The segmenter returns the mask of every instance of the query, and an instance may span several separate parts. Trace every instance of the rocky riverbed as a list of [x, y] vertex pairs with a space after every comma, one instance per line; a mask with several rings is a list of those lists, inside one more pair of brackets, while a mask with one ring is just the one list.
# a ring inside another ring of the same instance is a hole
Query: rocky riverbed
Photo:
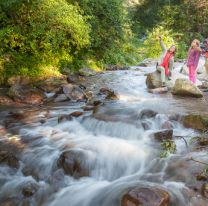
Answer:
[[140, 66], [122, 70], [112, 68], [103, 73], [81, 74], [77, 76], [71, 76], [41, 82], [32, 89], [27, 83], [20, 79], [10, 83], [10, 87], [2, 89], [2, 99], [8, 98], [7, 101], [0, 100], [2, 104], [8, 104], [0, 107], [0, 206], [17, 205], [27, 205], [36, 206], [40, 205], [65, 206], [130, 206], [134, 205], [163, 206], [207, 206], [208, 199], [208, 137], [207, 133], [208, 125], [207, 95], [206, 91], [201, 90], [203, 97], [199, 98], [174, 95], [170, 92], [161, 93], [150, 93], [146, 85], [147, 74], [155, 71], [153, 66], [144, 67]]

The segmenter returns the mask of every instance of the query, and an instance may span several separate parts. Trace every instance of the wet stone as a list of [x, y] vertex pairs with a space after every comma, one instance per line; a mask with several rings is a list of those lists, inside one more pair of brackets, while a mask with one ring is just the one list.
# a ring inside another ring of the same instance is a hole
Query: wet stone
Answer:
[[72, 120], [72, 116], [70, 115], [61, 115], [63, 116], [59, 116], [58, 119], [58, 123], [60, 123], [64, 121], [71, 121]]
[[83, 112], [79, 111], [74, 111], [76, 112], [72, 112], [70, 115], [70, 116], [77, 117], [78, 117], [84, 114]]
[[154, 138], [159, 141], [167, 140], [171, 140], [173, 136], [173, 131], [171, 128], [170, 130], [168, 129], [166, 130], [162, 130], [158, 132], [154, 133]]
[[144, 206], [142, 205], [149, 206], [168, 206], [169, 204], [169, 193], [164, 190], [157, 188], [137, 188], [130, 190], [130, 191], [123, 195], [121, 202], [121, 206]]
[[170, 121], [166, 121], [161, 125], [161, 129], [170, 129], [168, 130], [173, 129], [173, 125]]
[[19, 161], [15, 155], [11, 152], [7, 151], [0, 151], [0, 164], [6, 164], [11, 167], [18, 168], [19, 168]]
[[139, 115], [140, 119], [151, 118], [155, 117], [158, 113], [152, 110], [146, 109], [144, 110], [142, 110]]
[[89, 176], [89, 170], [83, 163], [86, 157], [85, 154], [82, 150], [75, 149], [71, 149], [62, 153], [59, 158], [57, 162], [57, 165], [58, 167], [63, 169], [66, 174], [73, 176], [77, 178], [85, 176]]
[[198, 144], [201, 146], [208, 146], [208, 137], [200, 137], [198, 140]]
[[29, 182], [25, 184], [22, 188], [22, 193], [25, 197], [29, 197], [34, 195], [37, 191], [39, 187], [38, 184], [31, 182]]

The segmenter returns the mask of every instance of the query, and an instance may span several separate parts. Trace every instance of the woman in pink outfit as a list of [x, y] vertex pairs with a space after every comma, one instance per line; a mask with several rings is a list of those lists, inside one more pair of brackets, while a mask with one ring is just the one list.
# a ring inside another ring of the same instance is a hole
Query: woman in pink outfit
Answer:
[[191, 46], [189, 50], [188, 55], [187, 65], [189, 69], [189, 79], [194, 85], [196, 82], [196, 71], [198, 64], [200, 56], [200, 55], [202, 51], [200, 47], [200, 41], [196, 39], [192, 41]]

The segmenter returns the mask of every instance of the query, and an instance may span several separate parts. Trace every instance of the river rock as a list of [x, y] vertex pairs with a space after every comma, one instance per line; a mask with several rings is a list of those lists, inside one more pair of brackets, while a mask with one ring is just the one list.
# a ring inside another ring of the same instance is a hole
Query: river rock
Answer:
[[19, 168], [19, 162], [17, 158], [12, 152], [3, 150], [4, 151], [0, 151], [0, 164], [6, 164], [11, 167], [18, 168]]
[[25, 183], [22, 187], [22, 194], [26, 197], [30, 197], [34, 195], [37, 191], [39, 187], [38, 184], [37, 184], [34, 182], [29, 182]]
[[162, 130], [158, 132], [154, 133], [154, 138], [159, 141], [167, 140], [171, 140], [173, 136], [173, 130], [171, 129], [165, 129], [167, 130]]
[[0, 94], [0, 105], [11, 105], [15, 104], [15, 103], [11, 98], [6, 95], [4, 95]]
[[155, 117], [158, 113], [152, 110], [148, 109], [145, 109], [141, 111], [139, 115], [139, 118], [142, 119], [151, 118]]
[[72, 116], [70, 115], [62, 115], [58, 117], [58, 123], [60, 123], [64, 121], [71, 121], [72, 120]]
[[67, 84], [62, 86], [62, 90], [63, 94], [64, 94], [72, 101], [77, 101], [86, 100], [87, 98], [86, 94], [83, 91], [79, 86], [71, 84]]
[[96, 75], [98, 73], [96, 71], [89, 68], [83, 68], [79, 70], [79, 75], [82, 76], [86, 76], [87, 77]]
[[204, 183], [202, 187], [201, 192], [202, 196], [208, 199], [208, 183]]
[[141, 62], [138, 64], [138, 66], [145, 67], [156, 65], [158, 60], [156, 59], [146, 58], [148, 59], [145, 59]]
[[131, 68], [129, 67], [122, 66], [114, 65], [110, 65], [105, 69], [108, 71], [112, 71], [123, 70], [127, 70]]
[[76, 112], [73, 112], [69, 115], [73, 117], [78, 117], [84, 114], [83, 112], [79, 111], [74, 111]]
[[62, 102], [67, 101], [70, 99], [64, 94], [59, 94], [55, 97], [54, 102]]
[[118, 100], [119, 98], [117, 94], [115, 93], [116, 92], [111, 89], [107, 87], [104, 87], [100, 89], [99, 94], [101, 94], [102, 96], [102, 94], [106, 95], [106, 99], [111, 100]]
[[173, 88], [172, 89], [172, 94], [182, 96], [187, 96], [199, 98], [204, 96], [203, 95], [201, 91], [190, 81], [189, 80], [184, 78], [185, 79], [177, 79]]
[[157, 71], [155, 71], [155, 72], [147, 74], [146, 83], [146, 84], [149, 90], [150, 89], [160, 88], [162, 85], [160, 73]]
[[24, 166], [22, 170], [22, 174], [25, 176], [31, 176], [36, 180], [40, 180], [40, 176], [42, 176], [38, 174], [38, 171], [33, 168], [29, 166]]
[[14, 77], [10, 77], [7, 81], [8, 85], [12, 86], [15, 85], [23, 85], [21, 86], [28, 85], [30, 82], [30, 78], [27, 76], [12, 76]]
[[149, 89], [148, 90], [149, 93], [158, 94], [163, 94], [168, 92], [169, 91], [168, 87], [159, 87], [161, 88]]
[[8, 96], [14, 100], [16, 102], [24, 104], [33, 104], [31, 105], [38, 104], [42, 104], [44, 100], [44, 94], [39, 89], [25, 86], [14, 85], [12, 86], [11, 86], [8, 92]]
[[169, 130], [173, 129], [173, 125], [170, 121], [166, 121], [162, 123], [161, 128], [161, 129], [165, 129]]
[[78, 81], [78, 77], [70, 75], [68, 75], [67, 78], [67, 82], [70, 84], [74, 84]]
[[73, 176], [77, 178], [85, 176], [89, 176], [89, 170], [84, 163], [86, 156], [83, 150], [75, 149], [69, 149], [71, 150], [64, 151], [60, 156], [57, 162], [57, 165], [58, 167], [63, 169], [66, 174]]
[[67, 82], [66, 78], [61, 77], [59, 78], [50, 78], [43, 80], [40, 81], [35, 84], [37, 88], [38, 88], [43, 91], [49, 93], [55, 93], [60, 89], [61, 85], [67, 84]]
[[157, 188], [151, 187], [153, 188], [135, 188], [131, 190], [122, 196], [121, 205], [122, 206], [144, 206], [142, 205], [149, 206], [168, 206], [169, 204], [169, 194], [167, 191]]
[[194, 129], [203, 130], [207, 129], [208, 127], [208, 115], [194, 114], [191, 114], [187, 115], [183, 117], [182, 118], [182, 122], [185, 127]]

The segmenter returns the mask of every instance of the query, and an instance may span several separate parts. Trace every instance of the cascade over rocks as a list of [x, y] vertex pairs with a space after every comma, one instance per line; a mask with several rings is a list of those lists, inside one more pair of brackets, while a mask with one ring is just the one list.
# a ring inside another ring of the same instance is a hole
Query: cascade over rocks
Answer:
[[187, 96], [199, 98], [204, 96], [203, 95], [201, 91], [193, 84], [192, 83], [192, 82], [187, 79], [177, 79], [173, 88], [172, 89], [172, 94], [182, 96]]
[[169, 195], [167, 191], [154, 187], [150, 188], [146, 187], [148, 188], [143, 187], [145, 188], [136, 188], [132, 189], [128, 192], [123, 195], [122, 198], [121, 202], [121, 206], [138, 206], [142, 205], [149, 206], [168, 206], [169, 204]]

